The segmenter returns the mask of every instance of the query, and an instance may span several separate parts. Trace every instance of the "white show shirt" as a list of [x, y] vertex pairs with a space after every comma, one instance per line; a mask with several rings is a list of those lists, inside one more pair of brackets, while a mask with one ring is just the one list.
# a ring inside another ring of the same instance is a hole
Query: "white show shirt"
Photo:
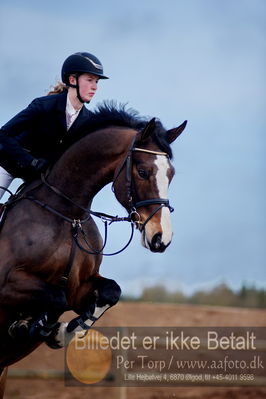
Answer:
[[66, 112], [66, 118], [67, 130], [69, 130], [69, 129], [76, 119], [77, 118], [80, 111], [82, 107], [78, 110], [75, 109], [71, 103], [69, 96], [69, 94], [67, 95]]

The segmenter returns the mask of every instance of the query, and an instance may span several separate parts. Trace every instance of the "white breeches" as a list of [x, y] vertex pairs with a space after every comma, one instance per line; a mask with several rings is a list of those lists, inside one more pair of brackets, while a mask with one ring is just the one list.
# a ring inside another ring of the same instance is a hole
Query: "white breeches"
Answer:
[[[0, 186], [7, 188], [8, 188], [12, 181], [13, 181], [14, 177], [8, 173], [5, 169], [0, 166]], [[5, 190], [4, 190], [0, 188], [0, 200], [5, 193]]]

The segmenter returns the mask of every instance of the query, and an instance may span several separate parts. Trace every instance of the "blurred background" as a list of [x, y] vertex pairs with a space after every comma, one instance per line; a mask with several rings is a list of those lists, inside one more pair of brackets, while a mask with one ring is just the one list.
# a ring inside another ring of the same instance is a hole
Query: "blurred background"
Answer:
[[[103, 62], [105, 74], [111, 79], [101, 82], [96, 96], [88, 107], [92, 109], [104, 99], [112, 99], [136, 109], [143, 116], [160, 118], [166, 128], [173, 128], [188, 119], [188, 127], [173, 146], [176, 175], [170, 188], [170, 200], [176, 211], [172, 214], [174, 235], [172, 244], [164, 254], [153, 254], [142, 248], [138, 232], [129, 248], [120, 255], [104, 258], [101, 270], [104, 276], [115, 279], [121, 286], [125, 296], [139, 296], [145, 288], [161, 285], [171, 292], [179, 291], [189, 296], [200, 290], [212, 290], [218, 285], [225, 285], [232, 290], [240, 290], [242, 286], [266, 289], [265, 246], [266, 219], [265, 214], [265, 30], [266, 2], [262, 0], [152, 0], [139, 1], [105, 0], [98, 2], [87, 0], [66, 1], [0, 0], [0, 90], [0, 124], [2, 125], [31, 102], [35, 98], [46, 94], [54, 83], [60, 79], [61, 66], [65, 58], [73, 52], [86, 51], [93, 53]], [[108, 185], [93, 202], [93, 210], [122, 215], [126, 213], [116, 201]], [[119, 224], [111, 228], [107, 251], [121, 249], [130, 235], [130, 226]], [[14, 191], [21, 181], [15, 181], [12, 187]]]

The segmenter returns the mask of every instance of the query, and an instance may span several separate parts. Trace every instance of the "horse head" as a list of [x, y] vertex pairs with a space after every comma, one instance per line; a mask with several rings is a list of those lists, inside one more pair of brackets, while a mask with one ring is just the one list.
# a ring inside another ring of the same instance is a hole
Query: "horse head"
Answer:
[[153, 118], [136, 136], [133, 141], [125, 158], [116, 171], [113, 185], [115, 194], [118, 200], [129, 212], [133, 221], [142, 234], [142, 245], [154, 252], [163, 252], [171, 242], [172, 238], [172, 231], [170, 214], [173, 209], [169, 204], [168, 195], [168, 187], [174, 175], [174, 168], [171, 163], [172, 153], [170, 145], [182, 132], [186, 126], [186, 121], [176, 128], [170, 130], [166, 130], [162, 127], [161, 123]]

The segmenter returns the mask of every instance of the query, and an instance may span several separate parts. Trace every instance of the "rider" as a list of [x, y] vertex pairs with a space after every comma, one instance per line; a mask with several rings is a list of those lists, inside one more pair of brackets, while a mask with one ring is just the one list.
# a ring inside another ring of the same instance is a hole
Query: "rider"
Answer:
[[[30, 105], [15, 116], [0, 129], [0, 186], [7, 188], [14, 178], [21, 178], [26, 181], [31, 181], [37, 178], [59, 159], [66, 149], [86, 134], [91, 112], [83, 105], [90, 102], [96, 92], [99, 79], [108, 79], [103, 72], [103, 66], [97, 57], [87, 52], [77, 52], [67, 57], [62, 66], [61, 75], [62, 80], [46, 96], [34, 99]], [[8, 332], [13, 336], [25, 333], [23, 328], [28, 329], [26, 320], [22, 320], [13, 322]], [[42, 317], [33, 324], [37, 335], [40, 328], [44, 329]], [[6, 190], [0, 188], [0, 199]]]
[[[34, 99], [30, 105], [15, 116], [0, 129], [0, 186], [7, 188], [15, 177], [28, 181], [35, 179], [60, 157], [67, 148], [86, 133], [86, 127], [91, 113], [83, 104], [89, 103], [97, 89], [98, 79], [108, 79], [103, 73], [103, 67], [98, 58], [88, 52], [78, 52], [71, 55], [64, 61], [61, 73], [62, 81], [46, 96]], [[5, 191], [0, 188], [0, 200]]]

